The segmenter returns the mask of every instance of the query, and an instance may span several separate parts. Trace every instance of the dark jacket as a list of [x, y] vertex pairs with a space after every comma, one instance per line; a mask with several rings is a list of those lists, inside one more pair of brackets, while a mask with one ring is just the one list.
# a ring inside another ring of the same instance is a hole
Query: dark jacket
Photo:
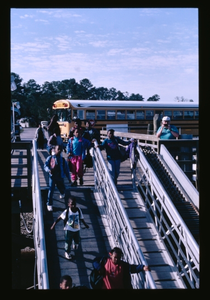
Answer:
[[[138, 273], [142, 271], [143, 271], [144, 265], [139, 264], [141, 265], [130, 264], [126, 262], [121, 260], [121, 264], [123, 265], [123, 275], [124, 273], [123, 280], [123, 285], [125, 289], [133, 289], [131, 282], [131, 276], [130, 274]], [[98, 258], [93, 261], [93, 265], [94, 269], [99, 270], [103, 273], [103, 268], [106, 263], [108, 258]]]
[[118, 144], [125, 145], [129, 145], [130, 143], [130, 141], [125, 141], [121, 139], [118, 137], [113, 137], [112, 139], [106, 138], [99, 147], [101, 150], [106, 149], [107, 157], [108, 160], [119, 160], [121, 155], [118, 146]]

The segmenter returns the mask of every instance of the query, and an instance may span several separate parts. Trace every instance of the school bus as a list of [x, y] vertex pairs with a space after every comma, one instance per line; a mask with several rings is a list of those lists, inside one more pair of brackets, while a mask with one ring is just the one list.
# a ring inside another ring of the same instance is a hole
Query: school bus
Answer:
[[128, 128], [128, 132], [143, 133], [148, 133], [148, 127], [152, 130], [150, 133], [155, 134], [152, 128], [153, 126], [154, 118], [161, 120], [163, 116], [169, 116], [171, 119], [171, 124], [176, 126], [180, 130], [181, 134], [191, 134], [198, 137], [198, 127], [199, 111], [197, 103], [189, 102], [159, 103], [161, 102], [128, 101], [112, 100], [80, 100], [62, 99], [54, 102], [52, 108], [58, 116], [58, 121], [61, 131], [61, 136], [65, 142], [67, 141], [69, 132], [71, 127], [74, 126], [74, 118], [79, 118], [83, 121], [88, 120], [95, 120], [95, 127], [99, 130], [112, 126], [116, 129], [116, 125], [124, 126]]

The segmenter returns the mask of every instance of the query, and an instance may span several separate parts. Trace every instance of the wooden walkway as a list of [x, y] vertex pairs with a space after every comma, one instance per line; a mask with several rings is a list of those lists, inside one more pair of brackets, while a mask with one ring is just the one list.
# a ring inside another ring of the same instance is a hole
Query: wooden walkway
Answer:
[[[65, 199], [60, 199], [58, 190], [56, 188], [53, 199], [54, 212], [48, 212], [46, 209], [46, 203], [48, 188], [48, 174], [42, 169], [48, 153], [46, 150], [38, 150], [39, 168], [40, 183], [42, 194], [45, 232], [47, 252], [50, 287], [52, 289], [59, 289], [59, 281], [61, 276], [66, 274], [71, 276], [75, 285], [84, 285], [89, 288], [89, 275], [91, 271], [93, 259], [98, 256], [107, 255], [110, 249], [111, 237], [107, 235], [108, 230], [104, 226], [99, 210], [94, 198], [94, 177], [92, 168], [87, 170], [84, 176], [84, 185], [74, 188], [70, 187], [67, 178], [65, 181], [67, 191]], [[147, 261], [151, 268], [153, 277], [159, 289], [172, 288], [184, 288], [176, 274], [176, 270], [170, 261], [170, 258], [164, 245], [159, 239], [153, 223], [146, 210], [139, 194], [133, 188], [131, 180], [130, 164], [128, 160], [121, 164], [121, 169], [117, 187], [120, 197], [125, 208], [138, 241]], [[54, 230], [49, 230], [52, 224], [63, 211], [66, 207], [66, 201], [69, 196], [76, 198], [77, 204], [82, 210], [85, 220], [91, 228], [87, 229], [81, 229], [81, 243], [78, 251], [72, 250], [73, 259], [69, 261], [64, 258], [64, 239], [63, 222], [61, 221], [56, 225]], [[102, 152], [105, 158], [105, 151]]]
[[174, 289], [182, 287], [183, 289], [182, 283], [176, 274], [176, 270], [173, 266], [173, 264], [163, 243], [160, 239], [156, 230], [153, 222], [151, 218], [147, 212], [143, 202], [140, 197], [139, 193], [135, 191], [131, 188], [118, 188], [119, 195], [122, 200], [122, 203], [126, 211], [128, 216], [135, 235], [138, 241], [145, 258], [151, 269], [151, 272], [156, 284], [158, 289]]
[[[43, 169], [44, 163], [49, 153], [45, 150], [38, 150], [39, 168], [40, 183], [42, 194], [44, 217], [44, 221], [47, 252], [48, 266], [50, 286], [51, 289], [58, 289], [61, 275], [70, 275], [72, 278], [74, 286], [83, 285], [90, 288], [89, 277], [92, 267], [92, 262], [95, 257], [100, 256], [107, 255], [110, 250], [109, 238], [102, 222], [98, 208], [95, 202], [93, 193], [94, 181], [93, 169], [87, 169], [84, 176], [84, 185], [72, 188], [67, 179], [64, 180], [66, 187], [66, 196], [64, 200], [59, 198], [60, 193], [56, 188], [53, 198], [53, 212], [48, 212], [46, 208], [46, 203], [48, 188], [48, 174]], [[73, 259], [69, 261], [64, 257], [64, 238], [63, 221], [60, 221], [55, 227], [53, 231], [49, 229], [53, 223], [57, 218], [67, 207], [67, 201], [70, 196], [76, 198], [77, 206], [81, 208], [84, 216], [84, 219], [89, 226], [89, 229], [84, 228], [84, 225], [80, 226], [82, 227], [80, 231], [81, 243], [78, 250], [72, 250]], [[66, 158], [66, 154], [64, 152], [62, 156]]]

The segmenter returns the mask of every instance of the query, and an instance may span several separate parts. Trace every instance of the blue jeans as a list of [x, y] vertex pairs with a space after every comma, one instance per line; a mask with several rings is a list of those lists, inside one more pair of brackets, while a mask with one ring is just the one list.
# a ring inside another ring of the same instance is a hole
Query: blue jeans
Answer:
[[64, 180], [63, 178], [52, 178], [50, 175], [49, 178], [49, 188], [47, 200], [47, 205], [51, 205], [50, 206], [53, 204], [53, 196], [55, 188], [55, 184], [56, 185], [60, 193], [63, 194], [65, 193], [65, 189]]
[[71, 249], [72, 241], [74, 241], [75, 245], [79, 245], [80, 241], [80, 232], [79, 230], [75, 232], [70, 231], [68, 230], [64, 230], [65, 242], [65, 252], [70, 253]]
[[119, 175], [120, 169], [120, 165], [121, 161], [120, 159], [118, 160], [108, 160], [108, 168], [110, 172], [110, 174], [115, 184], [117, 183], [117, 179]]

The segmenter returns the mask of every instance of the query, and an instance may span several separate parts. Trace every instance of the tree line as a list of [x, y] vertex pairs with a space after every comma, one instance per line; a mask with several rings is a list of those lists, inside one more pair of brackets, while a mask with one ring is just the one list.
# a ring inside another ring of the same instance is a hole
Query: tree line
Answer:
[[[22, 83], [23, 79], [17, 74], [12, 72], [17, 89], [11, 92], [11, 101], [19, 101], [20, 105], [21, 117], [27, 117], [32, 118], [37, 123], [43, 120], [48, 120], [52, 113], [51, 109], [54, 101], [61, 99], [73, 99], [96, 100], [105, 100], [144, 101], [143, 96], [138, 93], [136, 94], [132, 93], [130, 96], [128, 92], [122, 92], [114, 88], [96, 87], [87, 78], [83, 79], [78, 83], [75, 79], [67, 79], [60, 81], [45, 82], [41, 85], [37, 84], [35, 80], [31, 78], [27, 83]], [[159, 95], [155, 94], [147, 99], [147, 101], [159, 101], [160, 99]]]

